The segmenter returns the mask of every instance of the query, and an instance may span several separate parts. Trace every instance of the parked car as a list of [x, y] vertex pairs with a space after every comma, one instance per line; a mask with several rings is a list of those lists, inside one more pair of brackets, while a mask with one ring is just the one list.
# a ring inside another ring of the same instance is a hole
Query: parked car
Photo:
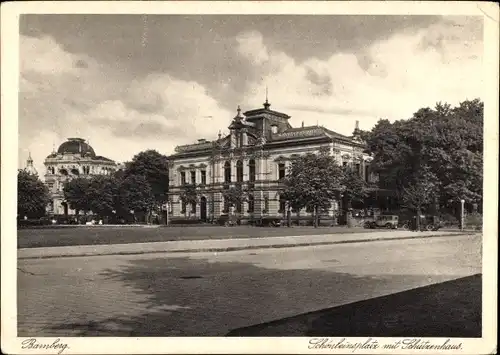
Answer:
[[398, 228], [398, 224], [399, 218], [397, 215], [380, 215], [373, 221], [369, 221], [364, 224], [365, 228], [369, 228], [373, 229], [377, 228], [396, 229]]

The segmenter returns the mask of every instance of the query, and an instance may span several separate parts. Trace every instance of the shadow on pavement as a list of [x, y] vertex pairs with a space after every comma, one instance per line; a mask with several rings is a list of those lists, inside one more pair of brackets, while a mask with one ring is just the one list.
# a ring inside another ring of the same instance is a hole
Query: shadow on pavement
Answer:
[[239, 336], [243, 337], [256, 336], [337, 336], [360, 337], [368, 336], [389, 337], [481, 337], [481, 274], [467, 277], [368, 300], [288, 318], [276, 321], [238, 329], [231, 331], [227, 336]]
[[[318, 269], [283, 269], [265, 268], [247, 261], [211, 261], [199, 258], [176, 257], [177, 258], [133, 259], [124, 266], [104, 270], [95, 282], [96, 290], [81, 297], [81, 301], [73, 301], [80, 307], [72, 310], [70, 319], [47, 326], [36, 335], [44, 336], [283, 336], [341, 335], [346, 336], [390, 336], [481, 337], [481, 275], [475, 276], [378, 298], [372, 297], [393, 292], [402, 286], [410, 288], [428, 284], [428, 275], [357, 275]], [[111, 299], [104, 305], [98, 284], [117, 288], [116, 295], [125, 299]], [[56, 300], [48, 306], [55, 312], [67, 312]], [[349, 304], [341, 307], [303, 314], [332, 304]], [[31, 324], [34, 318], [29, 313], [20, 320], [24, 324]], [[28, 331], [19, 328], [19, 336], [29, 336]], [[445, 278], [435, 277], [436, 283]], [[283, 317], [288, 318], [272, 322]]]

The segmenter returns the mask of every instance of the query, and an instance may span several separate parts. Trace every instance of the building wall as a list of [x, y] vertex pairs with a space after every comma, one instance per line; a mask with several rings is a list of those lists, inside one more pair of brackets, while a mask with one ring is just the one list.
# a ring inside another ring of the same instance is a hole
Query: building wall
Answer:
[[[48, 214], [60, 215], [64, 215], [66, 211], [64, 204], [64, 196], [63, 189], [65, 183], [76, 177], [89, 177], [97, 175], [111, 175], [116, 169], [116, 165], [113, 161], [105, 160], [98, 160], [86, 158], [82, 158], [79, 154], [57, 154], [59, 155], [49, 157], [44, 161], [45, 169], [45, 183], [48, 188], [51, 195], [51, 202], [47, 208]], [[75, 215], [76, 211], [67, 206], [67, 215]], [[62, 170], [67, 171], [67, 175], [62, 174]]]
[[[222, 192], [224, 188], [224, 163], [229, 160], [231, 167], [231, 185], [234, 186], [236, 179], [236, 165], [238, 160], [243, 160], [243, 188], [248, 187], [249, 179], [249, 162], [252, 157], [255, 161], [255, 179], [253, 192], [254, 200], [254, 213], [248, 213], [248, 202], [243, 203], [241, 216], [245, 218], [269, 216], [285, 216], [285, 211], [280, 211], [279, 187], [278, 176], [280, 163], [284, 164], [287, 169], [291, 166], [291, 158], [308, 153], [318, 153], [322, 149], [328, 148], [331, 154], [338, 160], [339, 164], [346, 162], [350, 164], [359, 163], [362, 168], [361, 173], [365, 174], [365, 165], [369, 164], [369, 157], [363, 153], [361, 148], [331, 142], [333, 143], [305, 143], [299, 146], [281, 147], [273, 149], [258, 150], [251, 153], [243, 149], [240, 154], [229, 153], [229, 156], [221, 156], [215, 150], [207, 152], [204, 156], [185, 158], [175, 158], [170, 161], [170, 193], [169, 199], [171, 207], [171, 218], [176, 219], [192, 218], [197, 219], [201, 218], [200, 202], [196, 207], [196, 211], [192, 214], [190, 206], [186, 206], [186, 212], [182, 214], [182, 205], [180, 198], [182, 190], [181, 179], [181, 170], [186, 173], [186, 182], [190, 182], [190, 171], [196, 171], [196, 185], [201, 183], [201, 170], [205, 170], [207, 175], [207, 182], [205, 186], [197, 187], [199, 196], [207, 198], [207, 220], [215, 219], [223, 213], [223, 203]], [[332, 208], [324, 213], [333, 216], [339, 205], [337, 201], [333, 201]], [[303, 210], [299, 213], [303, 216], [311, 215], [307, 211]]]

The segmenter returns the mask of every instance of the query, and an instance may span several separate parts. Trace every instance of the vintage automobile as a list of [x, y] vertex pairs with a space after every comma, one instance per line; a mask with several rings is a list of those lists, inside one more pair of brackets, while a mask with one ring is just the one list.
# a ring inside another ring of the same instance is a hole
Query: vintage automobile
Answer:
[[397, 229], [399, 222], [398, 224], [399, 217], [396, 215], [380, 215], [373, 221], [369, 221], [365, 223], [365, 228], [376, 229], [376, 228]]

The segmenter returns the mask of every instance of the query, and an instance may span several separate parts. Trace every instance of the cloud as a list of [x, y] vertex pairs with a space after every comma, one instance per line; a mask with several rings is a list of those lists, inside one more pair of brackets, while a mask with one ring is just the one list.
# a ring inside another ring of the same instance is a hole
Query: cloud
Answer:
[[[69, 137], [77, 136], [89, 140], [98, 155], [103, 155], [118, 161], [129, 160], [141, 150], [156, 149], [165, 154], [171, 154], [175, 145], [189, 143], [201, 137], [213, 139], [221, 127], [227, 127], [233, 115], [220, 107], [203, 86], [193, 81], [178, 80], [167, 74], [152, 74], [142, 78], [132, 78], [103, 65], [87, 55], [71, 53], [64, 50], [50, 37], [36, 38], [21, 36], [21, 57], [23, 61], [20, 74], [19, 113], [19, 166], [23, 167], [30, 150], [38, 172], [44, 173], [43, 161], [50, 152]], [[32, 64], [29, 58], [38, 58]]]
[[[320, 124], [344, 134], [350, 134], [354, 127], [354, 121], [359, 120], [362, 129], [370, 129], [380, 117], [392, 120], [408, 118], [421, 107], [434, 106], [437, 101], [445, 101], [453, 105], [467, 99], [473, 99], [482, 95], [481, 60], [483, 51], [480, 30], [483, 26], [475, 19], [457, 18], [447, 19], [418, 30], [396, 33], [385, 39], [374, 42], [363, 50], [356, 53], [343, 52], [334, 54], [325, 59], [309, 58], [299, 63], [285, 53], [264, 44], [258, 32], [245, 33], [245, 49], [251, 42], [253, 52], [237, 49], [238, 53], [253, 61], [255, 73], [262, 73], [262, 78], [249, 85], [247, 106], [260, 105], [261, 97], [249, 97], [251, 93], [261, 92], [263, 85], [269, 85], [269, 97], [274, 109], [288, 113], [292, 116], [291, 123], [297, 126], [302, 120], [307, 124]], [[266, 53], [257, 57], [261, 60], [255, 60], [255, 53]]]

